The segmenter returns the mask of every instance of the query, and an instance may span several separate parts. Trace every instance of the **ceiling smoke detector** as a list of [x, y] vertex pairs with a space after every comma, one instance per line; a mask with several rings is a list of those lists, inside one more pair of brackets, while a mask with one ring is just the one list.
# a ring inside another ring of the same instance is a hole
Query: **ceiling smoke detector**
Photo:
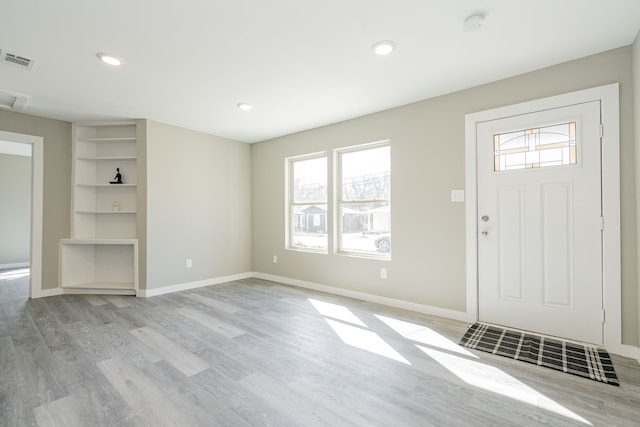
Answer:
[[23, 69], [30, 70], [33, 68], [34, 60], [29, 58], [12, 53], [8, 52], [5, 50], [0, 50], [0, 62], [11, 65], [16, 66]]
[[485, 20], [485, 15], [477, 14], [468, 17], [464, 22], [463, 28], [467, 32], [475, 32], [480, 30], [484, 26]]

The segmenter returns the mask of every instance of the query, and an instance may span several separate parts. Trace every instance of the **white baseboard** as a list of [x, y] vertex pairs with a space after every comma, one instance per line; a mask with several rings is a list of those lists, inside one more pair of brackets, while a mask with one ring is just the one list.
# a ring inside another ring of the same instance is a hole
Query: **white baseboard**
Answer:
[[299, 287], [362, 300], [416, 312], [460, 321], [467, 322], [474, 322], [466, 312], [463, 312], [436, 307], [385, 297], [319, 284], [285, 277], [259, 273], [253, 273], [253, 277]]
[[415, 303], [391, 298], [339, 288], [301, 280], [255, 272], [248, 272], [240, 274], [220, 277], [163, 287], [157, 289], [141, 290], [137, 292], [137, 297], [150, 297], [192, 289], [239, 280], [246, 279], [254, 277], [259, 279], [272, 281], [294, 286], [362, 300], [407, 310], [465, 322], [474, 322], [466, 312], [462, 312], [425, 305]]
[[0, 264], [0, 270], [4, 269], [23, 268], [27, 268], [31, 265], [30, 264], [29, 262], [23, 262], [19, 263], [16, 263]]
[[241, 274], [226, 276], [179, 284], [164, 287], [155, 289], [141, 290], [137, 292], [137, 297], [149, 297], [171, 293], [208, 286], [232, 281], [245, 279], [253, 277], [253, 273], [243, 273]]
[[[471, 323], [477, 321], [470, 314], [463, 312], [426, 305], [360, 292], [320, 284], [286, 277], [254, 272], [248, 272], [235, 275], [225, 276], [198, 281], [190, 282], [154, 289], [137, 291], [136, 297], [150, 297], [219, 284], [239, 280], [247, 279], [252, 277], [298, 287], [366, 301], [435, 316]], [[640, 347], [621, 344], [621, 345], [606, 349], [611, 353], [640, 361]], [[60, 295], [66, 293], [60, 288], [38, 290], [30, 298], [39, 298]]]
[[52, 289], [38, 289], [34, 290], [34, 291], [30, 297], [32, 299], [48, 297], [53, 296], [62, 295], [64, 291], [60, 288], [54, 288]]
[[66, 295], [106, 295], [133, 296], [137, 295], [133, 289], [130, 290], [106, 289], [76, 288], [62, 288], [61, 294]]
[[628, 345], [622, 344], [621, 345], [612, 347], [610, 346], [606, 348], [608, 352], [625, 357], [632, 358], [636, 360], [640, 363], [640, 348]]

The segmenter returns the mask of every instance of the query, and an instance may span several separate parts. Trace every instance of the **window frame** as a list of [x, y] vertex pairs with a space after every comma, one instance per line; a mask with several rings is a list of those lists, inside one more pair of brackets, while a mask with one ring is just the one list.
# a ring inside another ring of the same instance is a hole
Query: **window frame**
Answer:
[[[392, 249], [385, 253], [371, 253], [352, 251], [343, 249], [343, 204], [358, 204], [387, 203], [391, 213], [391, 195], [386, 199], [382, 199], [350, 200], [346, 201], [342, 200], [342, 155], [384, 147], [388, 147], [391, 151], [391, 140], [388, 139], [379, 141], [334, 149], [333, 158], [333, 163], [334, 167], [333, 172], [334, 213], [333, 217], [335, 226], [333, 236], [334, 248], [334, 252], [339, 255], [354, 257], [378, 259], [383, 260], [391, 260]], [[391, 219], [390, 219], [388, 235], [391, 236]], [[389, 158], [389, 172], [391, 175], [391, 158]]]
[[[329, 190], [330, 186], [329, 179], [329, 171], [330, 167], [328, 151], [318, 152], [285, 158], [285, 172], [286, 176], [285, 185], [285, 249], [295, 251], [328, 254], [330, 241], [329, 236], [330, 225], [328, 221], [329, 217]], [[325, 157], [326, 161], [325, 179], [327, 190], [326, 198], [323, 204], [317, 201], [305, 202], [295, 202], [294, 191], [294, 186], [295, 182], [294, 175], [295, 170], [294, 165], [296, 162], [312, 160]], [[322, 204], [326, 206], [325, 219], [325, 225], [327, 233], [326, 246], [323, 248], [312, 248], [295, 245], [293, 241], [295, 234], [295, 229], [296, 221], [293, 216], [295, 206], [314, 206]]]

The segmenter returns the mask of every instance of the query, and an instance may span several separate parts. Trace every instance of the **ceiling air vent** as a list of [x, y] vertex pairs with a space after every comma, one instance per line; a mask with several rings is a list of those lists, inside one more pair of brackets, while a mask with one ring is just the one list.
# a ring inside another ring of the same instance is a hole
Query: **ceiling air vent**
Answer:
[[4, 63], [16, 66], [25, 69], [30, 70], [33, 66], [34, 60], [21, 56], [11, 53], [7, 52], [4, 50], [0, 50], [0, 61]]
[[12, 92], [7, 91], [0, 89], [0, 108], [18, 111], [23, 111], [25, 108], [30, 98], [29, 96]]

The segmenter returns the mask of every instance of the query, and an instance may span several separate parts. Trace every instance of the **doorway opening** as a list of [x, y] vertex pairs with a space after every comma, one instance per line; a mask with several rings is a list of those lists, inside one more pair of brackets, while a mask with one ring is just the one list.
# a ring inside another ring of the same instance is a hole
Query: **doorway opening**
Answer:
[[[8, 148], [3, 151], [16, 150], [20, 153], [30, 152], [30, 182], [28, 186], [30, 193], [28, 220], [28, 228], [30, 236], [27, 243], [17, 243], [27, 245], [29, 249], [23, 248], [12, 254], [7, 256], [8, 261], [3, 266], [3, 273], [7, 273], [4, 278], [8, 280], [25, 279], [26, 274], [24, 270], [28, 268], [28, 296], [32, 298], [41, 297], [42, 264], [43, 206], [43, 137], [0, 131], [0, 140], [3, 146]], [[20, 259], [26, 257], [24, 250], [28, 251], [28, 262]], [[14, 158], [6, 158], [7, 162], [14, 162]]]

